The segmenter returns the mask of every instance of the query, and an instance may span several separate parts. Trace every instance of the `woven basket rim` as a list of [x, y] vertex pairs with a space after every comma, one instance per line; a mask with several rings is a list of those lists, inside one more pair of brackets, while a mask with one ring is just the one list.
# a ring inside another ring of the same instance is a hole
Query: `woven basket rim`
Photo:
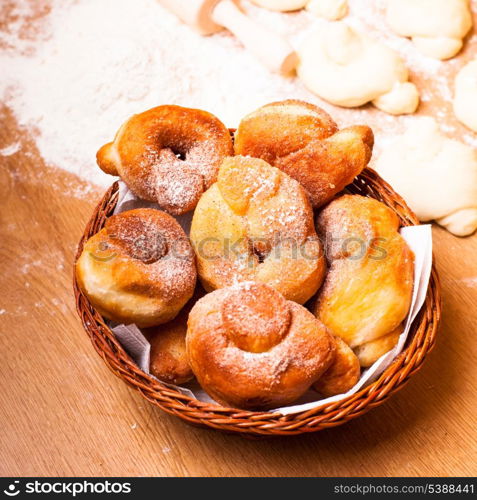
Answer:
[[[412, 375], [421, 367], [425, 357], [433, 347], [441, 314], [441, 300], [439, 278], [433, 261], [430, 280], [425, 302], [413, 323], [404, 349], [378, 379], [352, 395], [338, 402], [321, 405], [316, 408], [285, 416], [275, 411], [253, 411], [236, 409], [199, 401], [181, 393], [140, 370], [121, 345], [103, 319], [79, 288], [73, 271], [73, 284], [78, 315], [96, 350], [113, 373], [140, 392], [144, 398], [169, 413], [177, 416], [190, 423], [236, 433], [252, 435], [285, 435], [311, 432], [339, 425], [359, 416], [383, 402], [392, 394], [404, 386]], [[348, 188], [355, 193], [375, 197], [397, 212], [403, 226], [416, 225], [420, 222], [400, 196], [372, 169], [366, 168]], [[75, 264], [87, 239], [101, 229], [107, 217], [111, 215], [117, 202], [119, 185], [117, 180], [106, 192], [94, 211], [80, 240], [75, 258]]]

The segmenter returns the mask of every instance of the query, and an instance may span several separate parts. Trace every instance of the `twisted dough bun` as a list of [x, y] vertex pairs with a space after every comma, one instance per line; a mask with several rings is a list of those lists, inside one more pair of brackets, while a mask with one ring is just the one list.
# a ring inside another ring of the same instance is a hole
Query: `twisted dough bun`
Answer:
[[108, 174], [120, 176], [135, 195], [146, 200], [157, 202], [162, 208], [173, 214], [180, 214], [193, 210], [202, 194], [215, 180], [222, 159], [233, 152], [232, 141], [228, 130], [217, 117], [205, 111], [170, 105], [163, 105], [133, 116], [123, 124], [117, 133], [113, 142], [104, 145], [97, 153], [97, 162], [101, 169]]
[[235, 153], [241, 155], [247, 155], [262, 159], [283, 171], [302, 184], [307, 192], [314, 207], [319, 207], [330, 200], [347, 185], [364, 169], [370, 160], [374, 141], [372, 130], [366, 126], [354, 126], [338, 131], [338, 126], [325, 111], [318, 107], [308, 103], [296, 100], [286, 100], [265, 105], [247, 116], [242, 120], [235, 134]]
[[330, 268], [313, 310], [317, 317], [353, 349], [357, 347], [385, 336], [397, 328], [407, 315], [410, 307], [413, 285], [414, 255], [405, 241], [398, 232], [399, 220], [395, 213], [377, 200], [357, 195], [345, 195], [331, 202], [319, 215], [317, 221], [317, 229], [320, 236], [330, 243], [327, 252]]
[[284, 295], [286, 299], [303, 303], [314, 295], [323, 281], [326, 265], [321, 244], [317, 237], [313, 223], [313, 212], [305, 192], [300, 184], [279, 170], [258, 159], [239, 156], [226, 158], [220, 169], [217, 181], [201, 198], [196, 208], [192, 221], [190, 237], [197, 256], [198, 272], [205, 289], [209, 291], [244, 281], [257, 281], [269, 284]]
[[477, 228], [477, 149], [457, 140], [451, 139], [442, 133], [436, 120], [430, 117], [421, 117], [412, 122], [403, 134], [396, 136], [386, 145], [373, 168], [400, 193], [421, 221], [434, 220], [449, 231], [459, 236], [471, 235]]
[[333, 362], [326, 372], [313, 384], [313, 388], [325, 397], [328, 397], [340, 394], [344, 394], [356, 385], [360, 378], [360, 362], [357, 356], [343, 340], [338, 337], [334, 337], [335, 343], [335, 353]]
[[133, 323], [140, 327], [146, 327], [164, 323], [173, 319], [193, 294], [196, 282], [196, 270], [194, 254], [186, 235], [176, 220], [166, 213], [152, 209], [135, 209], [110, 217], [106, 222], [105, 227], [87, 241], [76, 264], [76, 273], [78, 285], [98, 311], [107, 318], [120, 323], [129, 324]]
[[290, 404], [302, 395], [324, 372], [331, 364], [334, 354], [334, 341], [327, 328], [302, 306], [287, 300], [272, 288], [264, 284], [247, 282], [210, 293], [197, 302], [190, 313], [186, 340], [187, 350], [193, 371], [202, 387], [218, 402], [233, 407], [248, 409], [265, 409]]

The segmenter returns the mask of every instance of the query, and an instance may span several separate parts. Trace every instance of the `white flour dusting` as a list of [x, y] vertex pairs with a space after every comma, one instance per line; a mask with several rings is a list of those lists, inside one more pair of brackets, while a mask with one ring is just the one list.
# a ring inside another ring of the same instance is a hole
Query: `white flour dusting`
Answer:
[[[304, 99], [322, 105], [342, 124], [361, 122], [370, 124], [379, 135], [378, 148], [389, 136], [403, 128], [412, 117], [392, 117], [368, 107], [357, 110], [339, 109], [325, 103], [307, 91], [296, 78], [284, 78], [270, 73], [230, 35], [224, 33], [202, 38], [166, 11], [154, 0], [51, 0], [48, 7], [41, 7], [33, 0], [7, 0], [0, 8], [0, 15], [7, 19], [6, 28], [0, 32], [0, 67], [2, 71], [0, 95], [14, 114], [19, 124], [33, 130], [39, 151], [48, 164], [58, 166], [101, 186], [110, 184], [111, 178], [99, 170], [95, 163], [95, 153], [103, 143], [111, 140], [121, 123], [132, 114], [160, 104], [169, 103], [202, 108], [215, 114], [230, 127], [236, 126], [243, 115], [265, 103], [286, 98]], [[386, 28], [382, 11], [382, 0], [353, 0], [347, 22], [359, 25], [400, 52], [407, 61], [413, 74], [427, 74], [430, 84], [421, 90], [424, 104], [436, 100], [447, 103], [438, 119], [447, 131], [462, 130], [450, 111], [451, 77], [469, 58], [468, 54], [444, 63], [421, 56], [409, 41], [394, 35]], [[287, 14], [266, 11], [244, 1], [243, 5], [252, 17], [289, 37], [293, 45], [300, 43], [306, 31], [325, 22], [306, 12]], [[461, 140], [476, 144], [475, 134], [466, 133]], [[0, 154], [13, 154], [16, 150], [6, 147]], [[475, 34], [468, 44], [475, 45]], [[40, 19], [31, 20], [39, 11]]]

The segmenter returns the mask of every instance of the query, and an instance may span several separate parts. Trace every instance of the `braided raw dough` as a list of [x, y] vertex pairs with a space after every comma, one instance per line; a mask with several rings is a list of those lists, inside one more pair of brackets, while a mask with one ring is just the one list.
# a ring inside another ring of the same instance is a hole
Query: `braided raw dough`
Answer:
[[97, 162], [101, 169], [110, 175], [119, 175], [135, 195], [143, 199], [157, 202], [160, 207], [173, 214], [180, 214], [193, 210], [203, 192], [215, 181], [222, 159], [233, 152], [232, 142], [228, 129], [215, 116], [205, 111], [172, 105], [165, 105], [156, 107], [132, 117], [123, 124], [117, 133], [113, 142], [105, 144], [97, 153]]
[[[379, 201], [358, 195], [345, 195], [331, 202], [317, 217], [317, 232], [329, 245], [327, 252], [330, 267], [313, 309], [317, 317], [353, 349], [390, 334], [399, 326], [407, 315], [410, 307], [413, 285], [414, 255], [399, 233], [399, 220], [395, 213]], [[373, 362], [380, 356], [379, 347], [372, 350], [376, 356]]]
[[391, 184], [398, 193], [402, 195], [421, 221], [435, 220], [449, 231], [459, 236], [465, 236], [473, 233], [477, 228], [477, 152], [473, 148], [453, 139], [448, 138], [441, 133], [435, 120], [429, 117], [423, 117], [412, 123], [404, 134], [397, 137], [385, 147], [374, 166], [381, 176]]
[[335, 194], [344, 189], [366, 166], [370, 159], [374, 142], [372, 130], [366, 126], [354, 126], [339, 130], [337, 125], [324, 110], [309, 103], [297, 100], [286, 100], [265, 105], [242, 119], [236, 132], [234, 146], [236, 154], [260, 158], [283, 171], [302, 184], [310, 198], [312, 205], [316, 208], [331, 200]]
[[474, 59], [465, 65], [457, 74], [455, 81], [455, 93], [453, 103], [454, 111], [456, 116], [464, 125], [477, 132], [477, 59]]
[[410, 37], [418, 49], [425, 55], [439, 59], [449, 59], [458, 53], [462, 47], [464, 38], [472, 26], [472, 17], [469, 0], [388, 0], [386, 17], [389, 25], [397, 34], [406, 37]]
[[120, 323], [129, 324], [133, 323], [140, 327], [147, 327], [165, 323], [174, 318], [193, 294], [196, 282], [196, 270], [194, 253], [186, 236], [179, 224], [172, 216], [155, 209], [136, 209], [114, 215], [106, 220], [105, 227], [87, 241], [76, 264], [76, 274], [79, 286], [99, 312], [107, 318]]
[[419, 104], [419, 96], [415, 85], [408, 81], [408, 71], [402, 59], [397, 53], [381, 43], [354, 29], [342, 22], [335, 22], [312, 32], [299, 49], [300, 62], [297, 68], [298, 74], [308, 88], [322, 98], [334, 104], [346, 107], [357, 107], [371, 101], [378, 108], [392, 114], [413, 113]]
[[326, 267], [321, 244], [314, 230], [312, 209], [305, 192], [299, 183], [278, 169], [259, 159], [239, 156], [226, 158], [220, 169], [218, 180], [201, 198], [194, 213], [190, 234], [191, 242], [196, 252], [199, 275], [203, 285], [209, 291], [243, 281], [257, 281], [269, 284], [283, 294], [287, 299], [302, 303], [312, 297], [322, 283]]
[[265, 409], [290, 404], [302, 395], [327, 369], [333, 360], [335, 342], [327, 328], [302, 306], [287, 300], [272, 288], [264, 284], [248, 282], [214, 291], [198, 301], [190, 312], [186, 339], [187, 351], [193, 371], [202, 387], [218, 402], [229, 406], [250, 409]]

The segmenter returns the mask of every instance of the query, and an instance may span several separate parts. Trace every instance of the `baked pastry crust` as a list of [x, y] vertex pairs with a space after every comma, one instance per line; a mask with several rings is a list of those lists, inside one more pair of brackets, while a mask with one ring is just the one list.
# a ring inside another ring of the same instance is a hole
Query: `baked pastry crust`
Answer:
[[133, 323], [140, 327], [146, 327], [164, 323], [173, 319], [193, 294], [197, 277], [194, 253], [184, 232], [176, 220], [171, 216], [159, 210], [145, 208], [132, 210], [111, 216], [105, 223], [105, 227], [86, 242], [75, 268], [78, 285], [98, 311], [107, 318], [120, 323], [129, 324]]
[[339, 130], [337, 125], [325, 111], [315, 105], [297, 100], [286, 100], [265, 105], [242, 119], [236, 132], [234, 148], [236, 154], [260, 158], [283, 171], [302, 184], [309, 196], [312, 204], [315, 208], [323, 205], [330, 200], [347, 185], [365, 168], [371, 157], [374, 141], [372, 130], [366, 126], [354, 126]]
[[331, 365], [328, 369], [318, 380], [312, 387], [323, 396], [328, 397], [345, 393], [355, 386], [359, 380], [361, 371], [360, 366], [360, 361], [348, 345], [340, 338], [335, 336], [335, 352], [334, 359]]
[[[330, 267], [313, 309], [316, 316], [353, 349], [363, 344], [376, 340], [393, 332], [401, 323], [408, 313], [412, 297], [414, 264], [414, 255], [399, 232], [399, 220], [395, 213], [377, 200], [357, 195], [345, 195], [331, 202], [317, 217], [317, 232], [327, 244], [327, 257]], [[368, 362], [375, 357], [369, 355]]]
[[401, 324], [393, 331], [383, 336], [371, 341], [362, 344], [356, 347], [354, 351], [359, 360], [361, 366], [365, 368], [370, 366], [378, 359], [393, 348], [397, 343], [405, 327]]
[[186, 340], [187, 350], [193, 371], [201, 385], [211, 397], [222, 404], [245, 409], [265, 409], [290, 404], [298, 398], [323, 374], [333, 360], [335, 343], [327, 328], [302, 306], [287, 300], [275, 290], [264, 284], [247, 282], [211, 292], [197, 302], [190, 313]]
[[119, 175], [135, 195], [143, 199], [157, 202], [161, 208], [173, 214], [180, 214], [193, 210], [203, 192], [216, 180], [218, 169], [223, 158], [233, 152], [232, 142], [229, 131], [221, 121], [213, 115], [205, 111], [172, 105], [163, 105], [133, 116], [123, 124], [117, 133], [113, 142], [108, 143], [101, 147], [97, 154], [97, 162], [101, 169], [110, 175]]
[[301, 185], [278, 169], [272, 167], [262, 160], [248, 157], [236, 156], [225, 159], [219, 171], [218, 180], [201, 198], [193, 216], [190, 238], [197, 255], [198, 270], [201, 281], [207, 291], [228, 286], [241, 281], [258, 281], [271, 285], [288, 299], [303, 303], [313, 296], [323, 281], [326, 265], [322, 252], [322, 247], [314, 229], [312, 208]]

